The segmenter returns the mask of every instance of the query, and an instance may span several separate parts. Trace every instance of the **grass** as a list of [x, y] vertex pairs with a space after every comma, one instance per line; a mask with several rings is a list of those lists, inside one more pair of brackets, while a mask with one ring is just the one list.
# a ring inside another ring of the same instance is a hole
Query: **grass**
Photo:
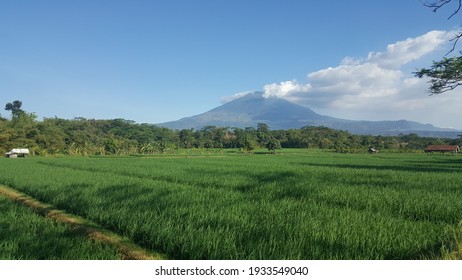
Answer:
[[0, 229], [0, 259], [15, 260], [67, 259], [71, 260], [104, 259], [119, 259], [122, 257], [115, 248], [87, 238], [78, 234], [68, 225], [56, 222], [50, 219], [45, 219], [24, 206], [18, 204], [0, 195]]
[[96, 158], [33, 158], [14, 160], [1, 159], [0, 183], [13, 187], [55, 207], [85, 218], [132, 240], [145, 249], [162, 252], [174, 259], [410, 259], [457, 258], [457, 248], [460, 244], [459, 224], [462, 219], [461, 159], [456, 156], [429, 156], [418, 154], [339, 154], [320, 151], [298, 150], [285, 150], [276, 155], [260, 153], [251, 155], [225, 151], [203, 152], [182, 152], [154, 157]]
[[[94, 244], [101, 245], [117, 252], [116, 257], [109, 255], [109, 259], [133, 259], [131, 260], [164, 259], [162, 255], [149, 252], [137, 246], [127, 238], [122, 237], [78, 216], [72, 215], [36, 200], [19, 192], [5, 186], [0, 185], [0, 198], [17, 202], [27, 207], [35, 213], [45, 217], [42, 222], [43, 225], [53, 229], [58, 226], [65, 229], [70, 232], [69, 238], [75, 237], [68, 245], [74, 245], [82, 240], [87, 241], [87, 238], [96, 242], [84, 242], [87, 247]], [[25, 236], [21, 233], [25, 230], [27, 235], [29, 228], [29, 223], [22, 221], [15, 221], [16, 228], [15, 237], [20, 237]], [[14, 208], [11, 204], [5, 206], [10, 211], [15, 212], [15, 209], [20, 209], [21, 207]], [[40, 222], [41, 219], [35, 215], [29, 215], [29, 218], [33, 218]], [[81, 259], [80, 255], [69, 254], [72, 258]], [[97, 258], [101, 246], [95, 246]], [[37, 244], [41, 244], [41, 240], [37, 239]], [[47, 252], [47, 248], [43, 247], [43, 252]], [[55, 255], [51, 255], [47, 258], [55, 258]], [[91, 254], [88, 254], [88, 258], [92, 259]], [[61, 233], [58, 227], [57, 234]], [[57, 221], [60, 224], [52, 224]], [[24, 209], [22, 213], [27, 213]]]

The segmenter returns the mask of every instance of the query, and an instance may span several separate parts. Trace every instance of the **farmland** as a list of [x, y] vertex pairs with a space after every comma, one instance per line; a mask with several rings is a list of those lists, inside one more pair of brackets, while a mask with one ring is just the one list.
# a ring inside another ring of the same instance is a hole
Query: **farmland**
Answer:
[[199, 153], [179, 152], [173, 155], [112, 157], [35, 157], [14, 160], [0, 159], [0, 183], [27, 194], [45, 203], [87, 219], [107, 229], [129, 238], [143, 248], [164, 254], [173, 259], [426, 259], [443, 258], [456, 249], [462, 215], [461, 158], [457, 156], [428, 156], [421, 154], [342, 154], [316, 150], [288, 149], [276, 155], [262, 153], [242, 154], [233, 150]]
[[23, 259], [96, 259], [120, 259], [120, 256], [116, 249], [110, 246], [87, 239], [83, 236], [78, 235], [66, 224], [54, 222], [49, 219], [44, 219], [25, 207], [17, 204], [0, 196], [0, 209], [2, 214], [0, 217], [0, 259], [20, 260]]

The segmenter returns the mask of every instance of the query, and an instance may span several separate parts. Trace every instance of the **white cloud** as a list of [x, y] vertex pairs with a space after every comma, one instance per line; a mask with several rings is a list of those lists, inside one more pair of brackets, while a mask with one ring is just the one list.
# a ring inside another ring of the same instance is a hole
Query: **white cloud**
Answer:
[[388, 45], [386, 52], [370, 52], [368, 56], [367, 61], [372, 63], [376, 63], [382, 67], [387, 68], [398, 68], [412, 61], [420, 59], [423, 56], [435, 50], [440, 46], [448, 42], [449, 39], [453, 37], [453, 32], [437, 31], [432, 31], [415, 38], [411, 38]]
[[227, 103], [242, 97], [255, 92], [256, 91], [246, 91], [244, 92], [237, 93], [235, 94], [230, 96], [226, 96], [221, 98], [221, 103]]
[[278, 84], [275, 83], [267, 85], [264, 86], [264, 92], [263, 96], [265, 97], [269, 97], [273, 96], [278, 97], [289, 97], [292, 95], [303, 93], [308, 93], [311, 88], [311, 85], [307, 84], [300, 84], [295, 80], [291, 80], [293, 81], [288, 81], [282, 82]]
[[325, 92], [329, 94], [341, 95], [348, 94], [368, 96], [379, 96], [388, 95], [396, 93], [395, 85], [401, 78], [403, 74], [401, 71], [397, 70], [381, 68], [379, 65], [372, 63], [363, 63], [365, 64], [353, 65], [342, 65], [335, 68], [330, 68], [309, 74], [308, 77], [310, 80], [314, 91]]
[[376, 120], [383, 119], [400, 119], [405, 117], [416, 120], [420, 119], [431, 104], [429, 97], [425, 92], [427, 85], [425, 80], [415, 78], [411, 73], [401, 70], [403, 66], [413, 61], [420, 59], [446, 44], [451, 36], [451, 32], [437, 31], [431, 31], [421, 36], [390, 44], [385, 52], [372, 52], [364, 59], [345, 58], [339, 66], [321, 70], [307, 75], [312, 88], [303, 98], [298, 97], [298, 102], [309, 107], [315, 107], [324, 112], [333, 113], [337, 116], [347, 118]]

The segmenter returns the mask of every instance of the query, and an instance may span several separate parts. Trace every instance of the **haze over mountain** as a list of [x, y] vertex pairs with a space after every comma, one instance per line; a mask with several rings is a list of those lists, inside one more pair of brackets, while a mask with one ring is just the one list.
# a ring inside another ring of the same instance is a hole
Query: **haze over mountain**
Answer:
[[209, 111], [195, 116], [183, 118], [179, 120], [160, 124], [158, 125], [172, 129], [200, 129], [206, 126], [233, 127], [245, 128], [246, 127], [256, 127], [258, 123], [266, 123], [272, 130], [283, 129], [300, 128], [304, 126], [323, 126], [336, 129], [348, 131], [355, 134], [386, 135], [396, 135], [401, 134], [416, 133], [422, 136], [456, 137], [461, 131], [444, 128], [439, 128], [429, 124], [424, 124], [416, 122], [404, 120], [390, 121], [360, 121], [341, 119], [318, 114], [312, 110], [308, 108], [274, 96], [268, 97], [264, 97], [262, 92], [253, 92], [224, 104]]

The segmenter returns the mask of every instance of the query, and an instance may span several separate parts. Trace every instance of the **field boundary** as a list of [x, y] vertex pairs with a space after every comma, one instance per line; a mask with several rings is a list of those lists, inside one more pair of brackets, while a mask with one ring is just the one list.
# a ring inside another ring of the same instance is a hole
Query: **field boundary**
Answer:
[[4, 185], [0, 185], [0, 195], [26, 206], [42, 216], [49, 218], [55, 221], [68, 224], [79, 234], [85, 235], [89, 238], [102, 243], [111, 245], [117, 248], [123, 259], [130, 260], [158, 260], [167, 259], [164, 255], [150, 252], [140, 247], [127, 238], [119, 235], [81, 217], [67, 213], [65, 211], [57, 209], [50, 205], [40, 202], [32, 197]]

